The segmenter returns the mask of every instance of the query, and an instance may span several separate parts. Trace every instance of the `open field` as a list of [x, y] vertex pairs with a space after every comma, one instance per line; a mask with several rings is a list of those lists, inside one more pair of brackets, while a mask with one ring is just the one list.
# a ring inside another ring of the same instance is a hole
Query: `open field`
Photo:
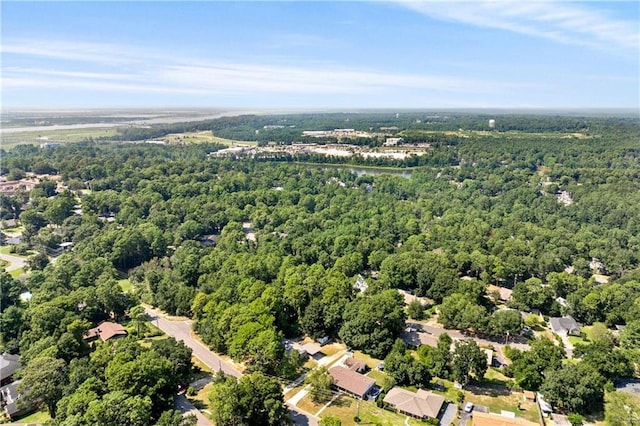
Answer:
[[85, 128], [83, 129], [59, 130], [54, 129], [48, 130], [31, 131], [8, 134], [0, 136], [0, 143], [3, 149], [9, 149], [20, 144], [28, 144], [39, 145], [43, 143], [62, 143], [77, 142], [91, 138], [110, 137], [119, 134], [116, 128]]

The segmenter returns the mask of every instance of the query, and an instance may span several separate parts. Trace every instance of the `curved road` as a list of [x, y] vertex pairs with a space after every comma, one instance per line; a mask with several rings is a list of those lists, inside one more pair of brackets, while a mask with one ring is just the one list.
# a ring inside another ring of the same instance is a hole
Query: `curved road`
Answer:
[[[149, 320], [153, 322], [158, 328], [168, 335], [184, 342], [184, 344], [193, 350], [193, 355], [214, 371], [222, 370], [225, 374], [229, 374], [239, 378], [243, 375], [235, 369], [232, 365], [222, 359], [203, 344], [196, 340], [191, 335], [191, 327], [192, 321], [188, 320], [170, 320], [157, 310], [146, 307], [144, 308]], [[296, 425], [303, 426], [315, 426], [319, 423], [315, 417], [296, 408], [288, 405], [289, 411], [292, 419]], [[185, 398], [176, 402], [176, 406], [182, 408], [184, 413], [192, 413], [190, 404]], [[206, 425], [204, 416], [198, 417], [199, 425]]]
[[7, 261], [9, 264], [5, 269], [7, 272], [19, 269], [23, 267], [25, 263], [26, 259], [27, 258], [6, 254], [0, 254], [0, 259], [3, 260]]

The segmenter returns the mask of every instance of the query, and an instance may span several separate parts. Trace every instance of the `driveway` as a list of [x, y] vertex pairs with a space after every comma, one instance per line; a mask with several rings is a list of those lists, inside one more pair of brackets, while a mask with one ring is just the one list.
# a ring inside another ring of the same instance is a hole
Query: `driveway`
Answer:
[[471, 413], [461, 412], [460, 417], [460, 419], [458, 425], [461, 426], [466, 426], [467, 420], [471, 418]]
[[443, 426], [448, 426], [452, 424], [455, 420], [458, 410], [458, 408], [456, 404], [452, 403], [448, 403], [445, 411], [440, 420], [440, 425]]
[[0, 259], [8, 262], [10, 264], [4, 269], [8, 272], [22, 268], [25, 264], [26, 258], [8, 254], [0, 254]]
[[183, 395], [175, 396], [174, 403], [174, 409], [178, 410], [184, 415], [194, 415], [197, 419], [197, 426], [214, 426], [212, 422], [208, 419], [185, 397]]

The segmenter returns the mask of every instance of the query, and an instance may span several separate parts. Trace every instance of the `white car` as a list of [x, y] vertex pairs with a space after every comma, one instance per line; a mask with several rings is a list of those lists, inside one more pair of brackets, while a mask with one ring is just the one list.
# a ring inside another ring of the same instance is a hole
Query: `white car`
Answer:
[[473, 410], [474, 406], [475, 405], [471, 402], [467, 402], [464, 408], [464, 412], [469, 413]]

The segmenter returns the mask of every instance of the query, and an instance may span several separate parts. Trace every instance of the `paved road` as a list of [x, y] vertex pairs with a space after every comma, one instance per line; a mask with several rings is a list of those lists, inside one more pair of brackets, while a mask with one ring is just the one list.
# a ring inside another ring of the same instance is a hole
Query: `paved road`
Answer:
[[168, 320], [155, 310], [149, 308], [145, 308], [148, 318], [165, 333], [170, 336], [182, 341], [193, 350], [193, 354], [212, 370], [218, 372], [221, 368], [224, 373], [240, 378], [242, 374], [237, 371], [229, 364], [207, 348], [207, 347], [191, 337], [191, 321], [187, 320], [177, 321]]
[[[193, 354], [212, 370], [217, 371], [221, 369], [224, 373], [232, 375], [239, 378], [243, 375], [234, 369], [231, 365], [227, 363], [201, 343], [191, 337], [191, 321], [187, 320], [178, 320], [174, 321], [166, 319], [162, 314], [153, 309], [145, 307], [148, 318], [165, 333], [170, 336], [182, 341], [193, 350]], [[288, 405], [289, 410], [291, 417], [296, 425], [303, 426], [317, 426], [318, 420], [313, 416], [295, 407]], [[211, 423], [206, 424], [202, 424], [202, 426], [210, 425]], [[184, 406], [183, 409], [189, 408], [188, 406]], [[188, 412], [180, 410], [184, 413]], [[203, 418], [205, 416], [200, 413]]]
[[194, 415], [197, 419], [197, 426], [214, 426], [212, 422], [205, 416], [183, 395], [175, 396], [174, 403], [174, 409], [179, 411], [185, 415]]
[[7, 272], [19, 269], [23, 267], [25, 263], [26, 259], [27, 258], [6, 254], [0, 254], [0, 259], [7, 261], [9, 264], [5, 269]]
[[[474, 340], [479, 344], [488, 345], [492, 345], [497, 348], [504, 348], [505, 344], [489, 340], [471, 336], [467, 336], [457, 330], [447, 330], [442, 328], [421, 324], [407, 322], [407, 325], [409, 325], [437, 337], [441, 334], [446, 333], [455, 340], [469, 339], [470, 338]], [[508, 346], [522, 350], [529, 350], [530, 348], [529, 344], [510, 342]]]

